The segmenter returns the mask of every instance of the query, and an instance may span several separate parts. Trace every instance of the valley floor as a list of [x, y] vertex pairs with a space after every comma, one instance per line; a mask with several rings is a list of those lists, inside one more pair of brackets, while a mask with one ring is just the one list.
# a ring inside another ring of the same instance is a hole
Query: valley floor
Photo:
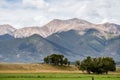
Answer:
[[92, 80], [92, 77], [94, 77], [94, 80], [120, 80], [120, 68], [118, 67], [117, 66], [117, 71], [115, 72], [111, 72], [107, 75], [103, 74], [104, 75], [100, 75], [90, 74], [91, 75], [81, 72], [83, 71], [78, 71], [78, 69], [74, 66], [73, 65], [69, 67], [65, 66], [59, 67], [61, 66], [55, 66], [44, 64], [21, 64], [17, 63], [15, 64], [11, 64], [1, 63], [0, 66], [0, 80]]
[[5, 74], [0, 74], [0, 80], [92, 80], [92, 76], [94, 79], [95, 80], [120, 80], [120, 74], [116, 74], [102, 75], [95, 75], [91, 74], [91, 75], [86, 74], [74, 73], [29, 73], [25, 74], [25, 73], [20, 74], [22, 73], [15, 74], [11, 74], [3, 73]]

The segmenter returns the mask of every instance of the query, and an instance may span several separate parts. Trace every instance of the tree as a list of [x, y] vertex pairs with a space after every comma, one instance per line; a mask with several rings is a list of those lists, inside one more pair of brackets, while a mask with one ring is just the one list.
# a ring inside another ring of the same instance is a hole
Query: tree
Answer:
[[48, 56], [44, 58], [44, 63], [48, 64], [50, 61], [49, 60], [49, 56]]
[[68, 59], [66, 57], [63, 61], [63, 62], [66, 66], [68, 63]]
[[102, 62], [102, 58], [100, 57], [98, 58], [92, 58], [91, 65], [91, 72], [98, 74], [100, 74], [104, 73], [104, 71], [102, 67], [103, 66]]
[[79, 69], [80, 69], [80, 61], [78, 60], [75, 62], [75, 66]]
[[103, 63], [102, 61], [103, 65], [103, 68], [105, 73], [107, 74], [109, 70], [110, 71], [115, 71], [116, 69], [116, 65], [115, 61], [111, 58], [109, 57], [105, 57], [107, 58], [103, 58]]
[[50, 57], [51, 64], [58, 65], [60, 60], [58, 59], [60, 59], [59, 56], [60, 55], [55, 54], [51, 54]]
[[50, 54], [52, 55], [48, 55], [48, 56], [44, 58], [44, 63], [49, 64], [57, 65], [61, 65], [62, 67], [63, 64], [67, 65], [68, 63], [68, 59], [63, 57], [65, 56], [64, 55], [58, 54]]
[[63, 61], [64, 55], [58, 55], [59, 59], [59, 64], [62, 66], [64, 64]]
[[80, 66], [83, 71], [86, 70], [88, 74], [89, 73], [90, 75], [91, 69], [91, 64], [92, 60], [90, 56], [89, 56], [81, 62], [81, 66]]
[[88, 57], [82, 61], [80, 66], [81, 68], [81, 70], [86, 70], [90, 75], [91, 71], [93, 73], [99, 74], [106, 73], [107, 75], [108, 71], [115, 71], [116, 70], [116, 66], [115, 62], [112, 58], [108, 57], [104, 58], [98, 57], [100, 58], [94, 58]]
[[67, 64], [68, 64], [69, 67], [70, 65], [70, 61], [69, 60]]

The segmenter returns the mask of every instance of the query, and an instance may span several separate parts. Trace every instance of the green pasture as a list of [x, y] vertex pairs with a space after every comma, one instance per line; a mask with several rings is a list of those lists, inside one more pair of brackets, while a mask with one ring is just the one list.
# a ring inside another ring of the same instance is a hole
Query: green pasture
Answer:
[[0, 80], [92, 80], [92, 77], [94, 77], [94, 80], [120, 80], [120, 74], [112, 74], [104, 75], [106, 74], [102, 75], [97, 75], [89, 74], [91, 75], [86, 74], [72, 73], [33, 73], [35, 74], [31, 73], [32, 74], [28, 73], [30, 74], [26, 73], [27, 74], [23, 73], [25, 74], [21, 73], [7, 74], [3, 73], [5, 74], [0, 74]]

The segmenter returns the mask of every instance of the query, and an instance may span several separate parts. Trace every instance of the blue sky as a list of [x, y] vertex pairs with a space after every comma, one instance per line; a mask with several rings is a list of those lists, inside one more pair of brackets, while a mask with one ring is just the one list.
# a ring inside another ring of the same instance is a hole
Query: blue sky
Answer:
[[89, 21], [93, 23], [101, 23], [110, 22], [120, 24], [120, 0], [0, 0], [0, 25], [5, 24], [9, 24], [15, 27], [15, 28], [19, 28], [33, 26], [42, 26], [49, 22], [50, 21], [54, 19], [65, 19], [76, 18], [83, 19]]

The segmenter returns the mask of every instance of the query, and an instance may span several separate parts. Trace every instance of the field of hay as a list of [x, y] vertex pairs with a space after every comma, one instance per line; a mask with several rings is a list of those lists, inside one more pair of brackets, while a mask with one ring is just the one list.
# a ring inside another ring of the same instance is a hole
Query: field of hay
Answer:
[[5, 64], [0, 64], [0, 73], [39, 73], [43, 72], [41, 73], [46, 72], [57, 72], [61, 73], [64, 72], [62, 73], [66, 72], [70, 73], [68, 72], [80, 72], [82, 71], [78, 71], [78, 69], [74, 66], [68, 66], [70, 67], [66, 66], [56, 66], [45, 64], [26, 64], [22, 63], [24, 64], [20, 63], [22, 64], [17, 63], [11, 64], [3, 63]]
[[120, 80], [120, 68], [118, 67], [117, 66], [117, 71], [115, 72], [111, 72], [107, 75], [103, 74], [104, 75], [100, 75], [90, 74], [91, 75], [84, 73], [81, 72], [83, 71], [78, 71], [78, 69], [74, 66], [66, 67], [68, 66], [55, 66], [44, 64], [0, 64], [0, 80], [92, 80], [92, 77], [94, 77], [94, 80]]

